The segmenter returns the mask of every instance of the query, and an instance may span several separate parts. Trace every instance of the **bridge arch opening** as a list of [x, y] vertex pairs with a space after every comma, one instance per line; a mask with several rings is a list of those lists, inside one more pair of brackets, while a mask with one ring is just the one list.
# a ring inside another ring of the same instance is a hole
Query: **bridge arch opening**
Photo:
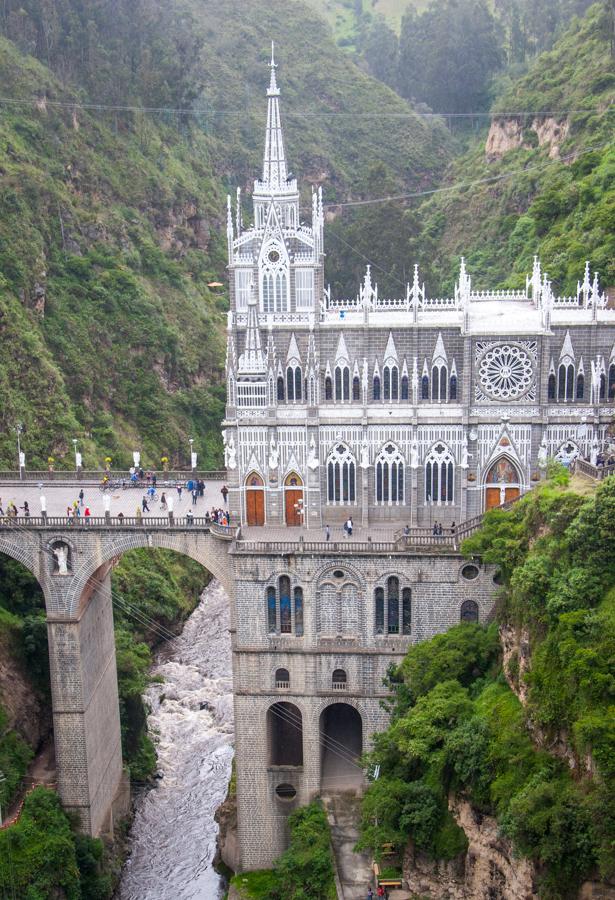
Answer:
[[[51, 717], [48, 713], [51, 695], [48, 638], [44, 595], [41, 585], [29, 569], [15, 557], [0, 551], [0, 651], [4, 664], [0, 673], [0, 708], [7, 717], [3, 731], [9, 740], [5, 760], [7, 784], [13, 790], [2, 810], [3, 819], [10, 820], [18, 808], [27, 786], [40, 784], [54, 788], [57, 781], [54, 736]], [[21, 751], [22, 741], [29, 746], [34, 755], [28, 766]], [[17, 743], [11, 733], [18, 735]]]
[[363, 780], [363, 772], [359, 762], [363, 749], [363, 723], [361, 715], [355, 707], [347, 703], [342, 702], [329, 705], [321, 713], [319, 725], [319, 733], [321, 749], [321, 787], [325, 790], [351, 790], [360, 786]]
[[269, 707], [267, 711], [267, 734], [268, 762], [269, 766], [303, 767], [303, 724], [301, 711], [295, 704], [288, 702], [278, 702]]

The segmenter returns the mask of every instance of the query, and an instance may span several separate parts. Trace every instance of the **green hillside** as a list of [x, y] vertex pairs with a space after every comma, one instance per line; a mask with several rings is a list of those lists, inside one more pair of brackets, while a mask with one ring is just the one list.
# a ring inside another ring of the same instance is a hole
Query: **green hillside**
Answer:
[[[4, 32], [17, 42], [2, 41], [0, 67], [1, 96], [17, 101], [0, 107], [0, 336], [7, 351], [0, 360], [0, 465], [15, 464], [15, 425], [22, 422], [28, 465], [44, 465], [51, 455], [58, 466], [71, 464], [73, 436], [80, 440], [87, 466], [110, 454], [116, 464], [128, 462], [128, 451], [140, 447], [149, 466], [167, 454], [173, 463], [185, 462], [191, 435], [205, 465], [220, 464], [218, 430], [223, 411], [224, 291], [207, 285], [225, 281], [225, 192], [237, 184], [247, 186], [258, 171], [262, 152], [271, 36], [278, 41], [288, 153], [296, 174], [315, 183], [326, 182], [329, 196], [349, 197], [362, 184], [371, 158], [382, 157], [399, 188], [436, 182], [450, 156], [447, 132], [439, 125], [427, 125], [392, 91], [362, 73], [337, 49], [326, 28], [299, 4], [291, 21], [282, 1], [252, 0], [254, 16], [243, 24], [240, 0], [175, 0], [161, 11], [154, 1], [88, 4], [81, 0], [61, 0], [51, 9], [32, 0], [19, 4], [7, 1], [0, 19]], [[383, 136], [382, 111], [401, 114]], [[144, 114], [125, 109], [143, 104], [158, 111]], [[104, 105], [110, 109], [72, 108], [75, 103]], [[174, 109], [198, 109], [198, 115], [177, 114]]]
[[[501, 834], [510, 841], [515, 857], [525, 857], [534, 864], [540, 897], [554, 899], [580, 896], [577, 889], [586, 878], [612, 880], [615, 869], [613, 804], [615, 735], [613, 724], [613, 698], [615, 634], [615, 550], [612, 525], [615, 508], [615, 478], [609, 478], [587, 497], [567, 488], [568, 473], [563, 469], [552, 482], [528, 493], [511, 511], [493, 510], [486, 515], [483, 528], [463, 544], [464, 554], [497, 566], [503, 580], [496, 625], [463, 624], [412, 648], [391, 680], [396, 696], [391, 726], [376, 738], [370, 764], [380, 764], [380, 774], [363, 799], [362, 845], [378, 852], [389, 842], [402, 852], [411, 839], [415, 847], [434, 859], [451, 860], [466, 852], [469, 840], [448, 808], [455, 796], [471, 801], [479, 823], [485, 814], [496, 818]], [[497, 627], [503, 625], [509, 647], [504, 662]]]
[[[594, 4], [583, 19], [574, 19], [568, 31], [551, 50], [537, 57], [523, 77], [502, 81], [492, 111], [528, 110], [529, 116], [493, 120], [491, 154], [486, 152], [488, 137], [486, 129], [473, 139], [468, 150], [450, 165], [439, 191], [431, 198], [376, 205], [346, 212], [328, 231], [328, 277], [342, 292], [354, 292], [367, 258], [373, 262], [382, 291], [398, 293], [414, 262], [420, 264], [430, 291], [435, 295], [451, 291], [461, 255], [465, 255], [477, 288], [522, 286], [534, 253], [539, 253], [557, 291], [572, 292], [588, 257], [607, 285], [615, 284], [615, 149], [613, 145], [615, 84], [608, 3]], [[574, 110], [557, 116], [534, 115], [534, 111]], [[393, 183], [383, 195], [395, 193]]]

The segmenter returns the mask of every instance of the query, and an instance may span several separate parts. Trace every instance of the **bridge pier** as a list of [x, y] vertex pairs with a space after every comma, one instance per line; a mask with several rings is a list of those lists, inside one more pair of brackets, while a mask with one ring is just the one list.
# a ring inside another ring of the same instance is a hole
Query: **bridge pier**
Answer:
[[47, 612], [55, 747], [59, 794], [65, 808], [78, 814], [83, 831], [94, 836], [113, 832], [113, 812], [121, 798], [126, 806], [128, 794], [123, 777], [121, 740], [110, 575], [109, 572], [86, 588], [76, 616]]

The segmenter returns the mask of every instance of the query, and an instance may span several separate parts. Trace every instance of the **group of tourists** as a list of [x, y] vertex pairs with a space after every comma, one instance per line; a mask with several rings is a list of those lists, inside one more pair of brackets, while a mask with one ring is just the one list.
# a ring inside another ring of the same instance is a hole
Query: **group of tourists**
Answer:
[[[443, 536], [445, 532], [445, 529], [442, 523], [434, 522], [432, 530], [432, 534], [435, 536]], [[454, 521], [450, 524], [449, 533], [454, 536], [456, 532], [456, 525]]]
[[[5, 513], [3, 506], [2, 499], [0, 497], [0, 517], [15, 518], [19, 515], [17, 506], [12, 500], [8, 502]], [[24, 502], [24, 506], [18, 508], [24, 510], [24, 515], [29, 518], [30, 515], [29, 506], [26, 500]]]

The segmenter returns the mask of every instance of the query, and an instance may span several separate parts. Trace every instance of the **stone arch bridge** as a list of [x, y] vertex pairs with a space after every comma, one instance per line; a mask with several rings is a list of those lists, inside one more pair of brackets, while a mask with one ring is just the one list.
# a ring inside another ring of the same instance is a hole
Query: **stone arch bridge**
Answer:
[[333, 787], [360, 787], [359, 753], [368, 748], [372, 733], [386, 726], [384, 677], [390, 665], [400, 661], [410, 645], [442, 631], [464, 618], [487, 621], [493, 608], [494, 573], [477, 561], [464, 560], [457, 549], [460, 538], [479, 523], [462, 525], [455, 534], [439, 538], [422, 529], [404, 530], [385, 539], [315, 541], [308, 530], [252, 529], [246, 540], [240, 532], [199, 519], [168, 518], [92, 518], [70, 526], [64, 517], [0, 519], [0, 552], [18, 560], [36, 577], [44, 593], [47, 615], [53, 715], [59, 791], [64, 807], [79, 814], [82, 828], [94, 836], [112, 831], [115, 816], [125, 808], [128, 791], [123, 779], [110, 569], [124, 552], [143, 547], [172, 549], [201, 563], [226, 588], [231, 608], [240, 869], [267, 868], [286, 845], [286, 817], [294, 807]]
[[231, 535], [224, 528], [208, 525], [170, 525], [168, 519], [142, 527], [96, 519], [86, 526], [68, 527], [66, 518], [22, 520], [6, 521], [0, 529], [0, 552], [19, 561], [36, 577], [44, 594], [47, 616], [54, 730], [59, 792], [65, 808], [77, 812], [84, 830], [95, 835], [113, 830], [113, 808], [123, 807], [122, 761], [111, 589], [111, 570], [116, 560], [127, 551], [143, 547], [170, 549], [196, 560], [221, 582], [231, 598], [234, 585], [228, 558]]

